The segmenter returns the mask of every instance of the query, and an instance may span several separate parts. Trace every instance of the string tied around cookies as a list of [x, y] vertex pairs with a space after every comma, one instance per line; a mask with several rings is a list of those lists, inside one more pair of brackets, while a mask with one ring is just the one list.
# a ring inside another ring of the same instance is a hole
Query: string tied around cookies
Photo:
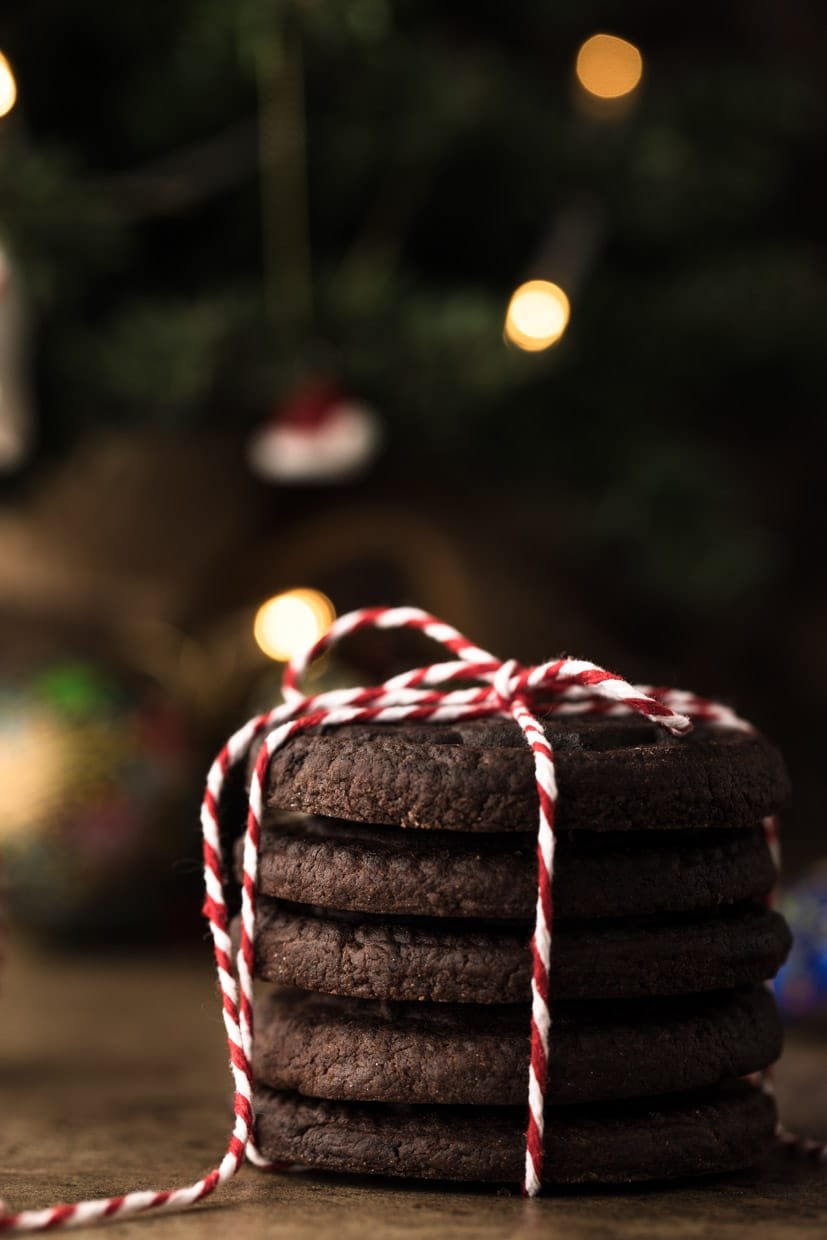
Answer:
[[[437, 723], [497, 716], [514, 720], [532, 754], [537, 795], [537, 896], [532, 946], [530, 1039], [524, 1192], [534, 1197], [542, 1188], [544, 1116], [551, 1029], [549, 973], [552, 945], [555, 810], [558, 798], [554, 754], [540, 719], [564, 714], [642, 715], [676, 736], [685, 736], [697, 721], [751, 732], [751, 726], [722, 704], [674, 689], [636, 686], [588, 661], [561, 657], [533, 667], [498, 658], [473, 644], [452, 626], [417, 608], [365, 608], [341, 616], [311, 648], [288, 663], [283, 674], [283, 704], [250, 719], [229, 738], [209, 768], [201, 810], [205, 891], [204, 911], [212, 938], [234, 1089], [232, 1130], [223, 1158], [206, 1176], [186, 1186], [158, 1191], [140, 1190], [106, 1198], [14, 1213], [7, 1208], [0, 1213], [0, 1231], [21, 1233], [81, 1226], [132, 1215], [184, 1209], [205, 1198], [237, 1172], [246, 1158], [258, 1166], [273, 1167], [256, 1150], [252, 1098], [253, 978], [259, 848], [266, 776], [272, 755], [302, 731], [354, 723], [391, 724], [407, 720]], [[409, 670], [374, 686], [340, 689], [305, 695], [300, 686], [309, 664], [347, 636], [362, 630], [396, 628], [419, 631], [445, 649], [453, 658]], [[227, 875], [219, 821], [220, 798], [230, 769], [245, 760], [255, 742], [260, 745], [250, 782], [243, 848], [240, 939], [236, 949], [231, 941], [225, 888]], [[779, 1138], [810, 1156], [825, 1158], [825, 1146], [794, 1137], [779, 1126]], [[774, 852], [777, 844], [774, 819], [768, 819], [764, 827]]]

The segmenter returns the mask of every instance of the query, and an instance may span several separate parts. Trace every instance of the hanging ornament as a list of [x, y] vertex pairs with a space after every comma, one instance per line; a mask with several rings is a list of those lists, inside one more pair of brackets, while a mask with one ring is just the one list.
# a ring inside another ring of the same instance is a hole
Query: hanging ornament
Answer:
[[774, 986], [776, 997], [783, 1014], [790, 1022], [804, 1018], [827, 1013], [827, 858], [824, 858], [795, 884], [782, 891], [778, 904], [789, 923], [794, 935], [792, 952], [776, 978]]
[[381, 426], [375, 412], [366, 405], [347, 398], [339, 386], [328, 379], [313, 379], [300, 385], [256, 432], [249, 443], [248, 458], [252, 471], [266, 480], [290, 483], [321, 483], [331, 481], [345, 481], [360, 474], [373, 461], [381, 442]]
[[23, 463], [28, 453], [31, 439], [31, 409], [25, 367], [25, 308], [16, 271], [8, 252], [0, 241], [0, 473], [11, 473]]
[[24, 678], [0, 679], [0, 844], [10, 907], [18, 925], [64, 944], [102, 935], [111, 940], [148, 932], [154, 923], [171, 932], [185, 917], [173, 903], [179, 893], [186, 897], [185, 884], [163, 886], [156, 877], [188, 854], [187, 832], [178, 828], [188, 793], [194, 744], [181, 712], [159, 687], [117, 665], [83, 658], [41, 665]]

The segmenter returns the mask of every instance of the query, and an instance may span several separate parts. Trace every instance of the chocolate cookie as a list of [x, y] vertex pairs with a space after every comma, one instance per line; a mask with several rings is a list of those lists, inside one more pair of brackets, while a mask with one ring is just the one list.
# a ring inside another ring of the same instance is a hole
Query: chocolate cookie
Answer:
[[[536, 899], [536, 851], [533, 836], [402, 830], [271, 811], [265, 822], [259, 862], [259, 890], [267, 896], [334, 909], [389, 914], [449, 917], [516, 918], [530, 916]], [[561, 832], [557, 845], [554, 906], [557, 919], [637, 916], [699, 909], [763, 897], [772, 887], [776, 874], [761, 827], [750, 830], [668, 831], [628, 832], [615, 836], [594, 832]], [[236, 856], [239, 870], [243, 843], [239, 841]]]
[[[365, 822], [434, 829], [481, 831], [531, 830], [536, 826], [537, 802], [532, 755], [516, 725], [506, 720], [489, 719], [450, 724], [376, 726], [355, 724], [297, 737], [272, 757], [266, 794], [268, 806]], [[779, 753], [762, 735], [698, 725], [690, 735], [678, 738], [641, 718], [568, 717], [551, 719], [545, 730], [554, 748], [559, 790], [558, 827], [598, 830], [751, 826], [780, 807], [789, 793], [786, 772]]]
[[[258, 1147], [272, 1161], [304, 1164], [319, 1170], [443, 1180], [474, 1180], [515, 1183], [522, 1179], [525, 1159], [525, 1108], [395, 1107], [391, 1105], [321, 1101], [259, 1087], [254, 1094]], [[750, 1166], [768, 1151], [774, 1134], [775, 1106], [756, 1086], [734, 1083], [713, 1090], [652, 1100], [556, 1109], [547, 1117], [545, 1183], [626, 1182], [701, 1175]]]
[[[260, 899], [256, 937], [256, 971], [261, 978], [304, 989], [367, 998], [487, 1004], [524, 1001], [528, 998], [531, 970], [527, 930], [480, 923], [383, 918], [377, 921], [364, 914], [326, 914]], [[786, 957], [791, 940], [785, 920], [774, 911], [736, 908], [718, 915], [601, 923], [555, 930], [550, 971], [552, 992], [557, 999], [585, 999], [692, 993], [747, 985], [774, 975]]]
[[[391, 1004], [289, 993], [269, 996], [257, 1005], [253, 1072], [258, 1083], [319, 1098], [425, 1104], [519, 1105], [525, 1102], [529, 1061], [529, 1006], [491, 1007], [482, 1013], [468, 1005]], [[552, 1106], [688, 1091], [763, 1069], [781, 1054], [781, 1026], [775, 1002], [765, 987], [680, 999], [616, 1001], [610, 1004], [554, 1004], [547, 1095]]]

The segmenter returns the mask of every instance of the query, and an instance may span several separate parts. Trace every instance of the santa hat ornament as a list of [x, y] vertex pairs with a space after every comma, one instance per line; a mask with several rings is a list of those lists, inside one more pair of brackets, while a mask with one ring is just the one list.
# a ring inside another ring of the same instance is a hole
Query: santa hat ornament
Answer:
[[303, 383], [291, 393], [287, 400], [251, 438], [248, 448], [248, 459], [252, 471], [265, 480], [297, 484], [346, 481], [362, 472], [375, 457], [381, 442], [381, 426], [375, 413], [368, 406], [347, 398], [336, 384], [327, 380], [314, 380]]

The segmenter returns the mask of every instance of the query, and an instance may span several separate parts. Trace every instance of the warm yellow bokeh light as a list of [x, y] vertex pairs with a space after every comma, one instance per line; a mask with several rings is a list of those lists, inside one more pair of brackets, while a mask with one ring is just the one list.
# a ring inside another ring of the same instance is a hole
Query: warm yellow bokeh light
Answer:
[[621, 38], [606, 34], [596, 34], [585, 41], [579, 49], [576, 62], [576, 74], [582, 86], [593, 95], [605, 99], [614, 99], [628, 94], [637, 87], [641, 79], [643, 68], [642, 55], [636, 46]]
[[569, 322], [570, 308], [568, 296], [557, 284], [543, 280], [531, 280], [521, 285], [514, 293], [509, 304], [505, 322], [505, 335], [509, 341], [525, 351], [540, 351], [549, 347], [561, 337]]
[[254, 634], [256, 642], [265, 654], [276, 661], [285, 662], [295, 655], [307, 649], [328, 631], [335, 617], [335, 610], [330, 600], [321, 592], [310, 589], [294, 589], [270, 598], [259, 608], [254, 621]]
[[0, 51], [0, 118], [12, 111], [17, 98], [17, 88], [15, 78], [10, 65], [5, 56]]

